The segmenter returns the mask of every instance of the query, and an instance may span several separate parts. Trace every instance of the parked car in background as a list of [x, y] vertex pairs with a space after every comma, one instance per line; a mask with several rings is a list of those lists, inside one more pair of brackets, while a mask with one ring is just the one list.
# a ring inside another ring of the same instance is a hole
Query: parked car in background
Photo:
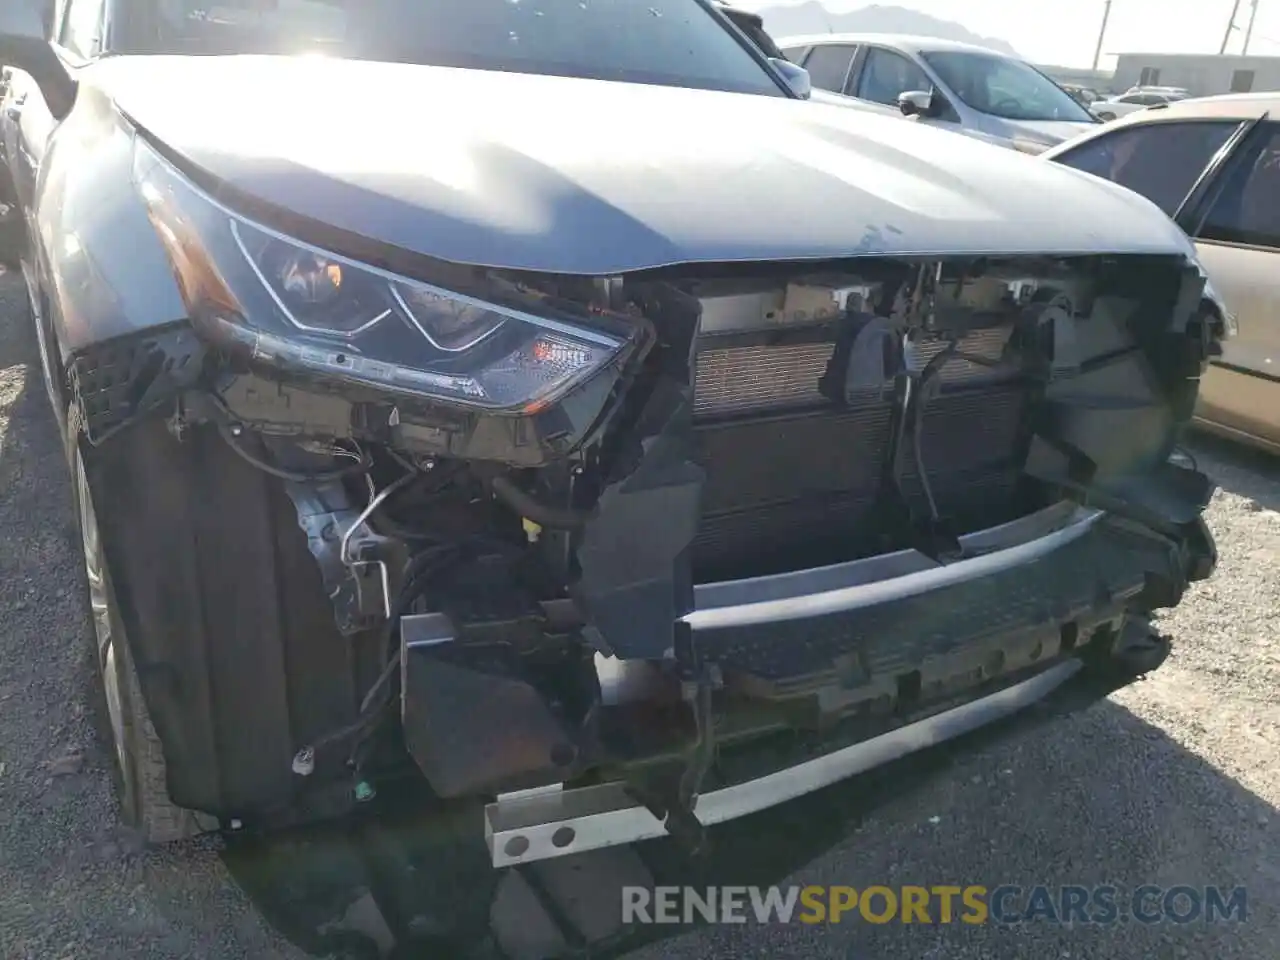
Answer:
[[1117, 96], [1096, 101], [1089, 106], [1089, 110], [1101, 121], [1111, 121], [1154, 106], [1161, 106], [1188, 98], [1190, 93], [1180, 88], [1154, 87], [1138, 87]]
[[[0, 6], [0, 56], [20, 66], [0, 117], [27, 230], [2, 256], [20, 261], [43, 381], [66, 454], [83, 545], [86, 615], [109, 719], [123, 815], [154, 842], [215, 828], [266, 830], [350, 812], [399, 779], [423, 785], [420, 829], [462, 823], [496, 869], [668, 835], [696, 850], [706, 826], [759, 811], [1012, 714], [1070, 682], [1098, 696], [1162, 665], [1170, 647], [1151, 622], [1215, 569], [1207, 476], [1170, 459], [1224, 327], [1189, 240], [1157, 208], [1128, 190], [941, 130], [810, 102], [706, 0], [382, 0], [222, 7], [215, 19], [203, 0], [64, 0], [46, 26], [9, 0]], [[483, 873], [458, 893], [479, 899]]]
[[932, 38], [869, 34], [827, 34], [779, 39], [777, 44], [789, 59], [807, 69], [814, 88], [885, 113], [902, 116], [1030, 153], [1040, 152], [1087, 129], [1097, 119], [1052, 80], [1029, 63], [984, 48]]
[[1147, 197], [1173, 218], [1195, 241], [1201, 262], [1229, 310], [1228, 322], [1236, 330], [1203, 379], [1195, 420], [1209, 429], [1280, 453], [1280, 93], [1261, 93], [1218, 96], [1158, 106], [1115, 122], [1045, 154], [1045, 158], [1116, 182]]
[[1103, 98], [1095, 89], [1075, 84], [1063, 83], [1059, 85], [1079, 103], [1087, 108], [1092, 104]]

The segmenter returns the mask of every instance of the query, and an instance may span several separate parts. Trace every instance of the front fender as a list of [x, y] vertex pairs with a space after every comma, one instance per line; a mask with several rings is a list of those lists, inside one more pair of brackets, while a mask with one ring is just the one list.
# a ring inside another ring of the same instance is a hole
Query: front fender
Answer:
[[120, 338], [147, 332], [185, 319], [186, 312], [166, 254], [152, 226], [132, 178], [135, 131], [107, 97], [88, 83], [83, 84], [73, 110], [52, 136], [37, 175], [33, 203], [37, 275], [49, 303], [50, 331], [64, 369], [75, 356]]

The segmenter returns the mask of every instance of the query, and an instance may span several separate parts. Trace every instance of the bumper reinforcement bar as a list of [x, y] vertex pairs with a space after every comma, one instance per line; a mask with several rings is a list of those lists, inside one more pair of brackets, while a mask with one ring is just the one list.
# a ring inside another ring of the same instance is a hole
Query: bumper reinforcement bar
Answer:
[[[694, 815], [707, 826], [732, 820], [817, 791], [852, 776], [983, 727], [1040, 700], [1073, 676], [1082, 666], [1078, 660], [1069, 660], [1015, 685], [859, 743], [746, 782], [703, 794], [697, 801]], [[485, 809], [485, 831], [493, 865], [500, 868], [665, 836], [664, 824], [626, 795], [619, 783], [571, 789], [556, 786], [501, 795]]]

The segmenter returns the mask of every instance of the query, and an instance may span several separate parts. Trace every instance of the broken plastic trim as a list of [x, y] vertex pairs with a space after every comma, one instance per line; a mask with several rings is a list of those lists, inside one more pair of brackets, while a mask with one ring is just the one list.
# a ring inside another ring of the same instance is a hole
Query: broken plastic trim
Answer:
[[701, 311], [699, 301], [665, 284], [651, 284], [635, 292], [643, 314], [665, 333], [648, 360], [656, 375], [634, 426], [621, 439], [621, 448], [604, 467], [607, 472], [591, 519], [584, 524], [576, 544], [576, 561], [581, 573], [569, 591], [594, 627], [599, 651], [625, 659], [659, 659], [678, 656], [677, 622], [695, 606], [689, 550], [699, 524], [705, 471], [696, 463], [693, 424], [694, 347]]

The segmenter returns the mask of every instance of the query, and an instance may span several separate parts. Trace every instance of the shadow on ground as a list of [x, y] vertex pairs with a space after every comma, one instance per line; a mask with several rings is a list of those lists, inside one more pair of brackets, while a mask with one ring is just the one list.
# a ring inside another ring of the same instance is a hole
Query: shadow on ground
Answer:
[[[711, 831], [711, 854], [692, 860], [666, 840], [637, 847], [656, 884], [707, 886], [806, 883], [868, 885], [1067, 885], [1116, 884], [1122, 891], [1142, 884], [1245, 887], [1251, 896], [1244, 924], [1171, 924], [1125, 930], [1122, 950], [1114, 928], [1067, 929], [1042, 920], [1030, 927], [874, 926], [855, 918], [839, 927], [719, 927], [671, 943], [693, 927], [639, 927], [589, 947], [593, 958], [640, 952], [645, 956], [804, 957], [921, 956], [940, 957], [1105, 956], [1233, 956], [1232, 942], [1248, 953], [1242, 929], [1270, 943], [1279, 931], [1264, 891], [1276, 889], [1280, 837], [1266, 828], [1277, 813], [1266, 803], [1124, 709], [1104, 699], [1106, 689], [1081, 683], [1011, 721], [788, 805]], [[304, 831], [268, 842], [231, 843], [223, 855], [228, 870], [277, 930], [315, 957], [508, 957], [497, 947], [486, 911], [440, 909], [488, 889], [479, 819], [473, 819], [470, 838], [413, 809], [410, 797], [398, 797], [360, 825]], [[620, 909], [620, 895], [609, 887], [613, 870], [589, 854], [575, 858], [588, 879], [577, 884], [589, 916], [562, 900], [556, 912], [565, 934], [567, 956]], [[465, 921], [440, 937], [451, 921]]]
[[1265, 510], [1280, 511], [1280, 456], [1248, 447], [1208, 434], [1198, 433], [1194, 439], [1193, 451], [1202, 470], [1208, 473], [1223, 490], [1252, 500]]

